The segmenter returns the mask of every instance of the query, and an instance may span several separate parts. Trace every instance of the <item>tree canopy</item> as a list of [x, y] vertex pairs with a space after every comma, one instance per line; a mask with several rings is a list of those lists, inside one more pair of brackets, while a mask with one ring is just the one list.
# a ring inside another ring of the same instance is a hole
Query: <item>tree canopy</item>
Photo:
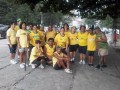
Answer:
[[42, 12], [54, 11], [57, 12], [55, 11], [60, 11], [65, 14], [70, 13], [72, 13], [69, 11], [74, 10], [78, 10], [76, 11], [80, 12], [81, 17], [84, 18], [90, 18], [101, 19], [105, 19], [107, 15], [108, 15], [113, 18], [114, 18], [114, 19], [119, 17], [120, 15], [120, 0], [9, 0], [7, 0], [11, 2], [12, 1], [12, 3], [21, 4], [27, 3], [31, 8], [31, 9], [35, 9], [36, 6], [38, 9], [39, 10]]

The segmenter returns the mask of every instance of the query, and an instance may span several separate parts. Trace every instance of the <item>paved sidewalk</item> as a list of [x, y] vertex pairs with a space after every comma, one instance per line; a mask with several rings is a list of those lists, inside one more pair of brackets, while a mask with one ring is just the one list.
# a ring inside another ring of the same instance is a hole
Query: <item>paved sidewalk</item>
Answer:
[[[103, 69], [103, 71], [99, 70], [96, 70], [95, 67], [90, 67], [86, 64], [87, 65], [79, 65], [78, 62], [78, 53], [76, 56], [76, 61], [73, 65], [72, 63], [73, 74], [68, 74], [66, 73], [62, 70], [58, 71], [54, 70], [51, 66], [48, 66], [43, 70], [39, 68], [35, 69], [31, 69], [31, 67], [27, 67], [27, 71], [25, 73], [24, 69], [20, 69], [19, 66], [19, 64], [13, 65], [12, 66], [9, 62], [9, 53], [7, 44], [6, 43], [5, 44], [6, 40], [0, 40], [0, 81], [0, 90], [120, 90], [120, 55], [113, 50], [115, 49], [110, 48], [109, 53], [110, 51], [108, 58], [107, 57], [108, 68]], [[96, 52], [94, 63], [97, 64], [99, 58]]]

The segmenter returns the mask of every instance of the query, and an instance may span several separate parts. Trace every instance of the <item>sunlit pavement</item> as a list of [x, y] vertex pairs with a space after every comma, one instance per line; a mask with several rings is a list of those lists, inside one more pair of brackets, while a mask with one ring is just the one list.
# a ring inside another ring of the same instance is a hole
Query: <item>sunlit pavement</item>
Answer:
[[[76, 56], [76, 62], [73, 64], [72, 65], [73, 74], [68, 74], [66, 73], [62, 70], [58, 71], [54, 70], [51, 66], [46, 66], [46, 68], [42, 70], [42, 69], [39, 68], [35, 69], [31, 69], [31, 67], [27, 67], [27, 71], [24, 71], [24, 69], [20, 69], [19, 66], [19, 64], [13, 65], [12, 66], [9, 62], [9, 52], [7, 44], [7, 42], [4, 38], [3, 40], [0, 40], [0, 90], [120, 90], [120, 55], [113, 50], [115, 49], [110, 48], [109, 51], [109, 55], [107, 58], [107, 62], [108, 66], [107, 68], [103, 68], [103, 70], [96, 70], [95, 67], [90, 67], [86, 64], [87, 65], [79, 65], [78, 62], [78, 53]], [[96, 53], [95, 57], [94, 64], [97, 65], [99, 58]]]

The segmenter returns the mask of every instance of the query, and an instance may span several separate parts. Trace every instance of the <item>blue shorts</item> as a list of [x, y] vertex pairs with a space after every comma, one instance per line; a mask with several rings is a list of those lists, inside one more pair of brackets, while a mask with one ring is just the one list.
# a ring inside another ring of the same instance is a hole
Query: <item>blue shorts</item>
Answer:
[[13, 44], [11, 48], [9, 44], [8, 44], [10, 52], [11, 53], [16, 53], [17, 45], [18, 44]]

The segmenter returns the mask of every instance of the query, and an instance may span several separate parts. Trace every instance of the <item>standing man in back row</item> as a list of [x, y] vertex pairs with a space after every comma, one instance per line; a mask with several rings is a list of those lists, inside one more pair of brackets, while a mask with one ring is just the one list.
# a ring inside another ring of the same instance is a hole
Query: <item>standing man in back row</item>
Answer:
[[105, 34], [103, 33], [99, 27], [96, 27], [95, 29], [97, 36], [97, 41], [96, 39], [97, 42], [98, 54], [100, 58], [99, 64], [95, 67], [98, 69], [100, 69], [100, 67], [104, 67], [102, 68], [107, 67], [106, 62], [106, 57], [108, 54], [108, 47], [107, 38]]

